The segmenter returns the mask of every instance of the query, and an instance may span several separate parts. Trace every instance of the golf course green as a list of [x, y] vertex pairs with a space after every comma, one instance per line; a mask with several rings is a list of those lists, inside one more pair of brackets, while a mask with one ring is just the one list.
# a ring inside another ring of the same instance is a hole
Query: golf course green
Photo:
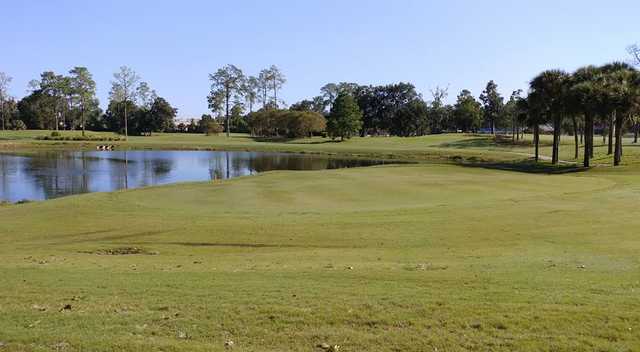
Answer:
[[[45, 201], [0, 206], [0, 351], [322, 351], [318, 345], [340, 346], [339, 351], [635, 351], [640, 345], [640, 211], [640, 148], [629, 141], [625, 146], [623, 167], [613, 168], [603, 146], [596, 146], [595, 166], [587, 171], [574, 165], [572, 138], [563, 139], [560, 166], [553, 167], [544, 160], [536, 167], [531, 160], [530, 136], [516, 146], [488, 136], [455, 134], [407, 138], [356, 138], [340, 143], [321, 138], [267, 141], [236, 134], [230, 138], [218, 136], [164, 134], [114, 142], [121, 149], [180, 149], [251, 150], [339, 154], [409, 160], [417, 163], [319, 171], [278, 171], [221, 181], [179, 184], [108, 193], [94, 193]], [[0, 132], [0, 152], [28, 152], [45, 148], [94, 149], [96, 143], [35, 140], [46, 131]], [[550, 155], [549, 136], [544, 136], [542, 156]]]

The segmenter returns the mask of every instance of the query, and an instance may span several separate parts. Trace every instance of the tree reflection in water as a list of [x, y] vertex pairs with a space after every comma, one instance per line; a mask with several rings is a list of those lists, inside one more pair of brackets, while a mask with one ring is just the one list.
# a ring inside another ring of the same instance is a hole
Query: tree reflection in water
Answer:
[[274, 170], [315, 170], [377, 165], [384, 162], [373, 160], [334, 158], [318, 155], [278, 153], [244, 152], [160, 151], [135, 151], [85, 152], [56, 151], [22, 155], [0, 154], [0, 200], [16, 201], [24, 199], [40, 200], [75, 194], [109, 191], [188, 181], [220, 180]]

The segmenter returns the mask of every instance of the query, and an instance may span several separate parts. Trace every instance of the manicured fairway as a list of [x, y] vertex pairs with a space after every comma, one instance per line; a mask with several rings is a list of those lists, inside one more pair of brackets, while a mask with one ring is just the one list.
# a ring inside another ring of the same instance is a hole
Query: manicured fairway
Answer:
[[[313, 172], [276, 172], [215, 183], [186, 184], [113, 193], [77, 196], [44, 202], [0, 207], [0, 333], [1, 351], [224, 351], [226, 341], [233, 341], [237, 351], [313, 351], [321, 343], [341, 345], [340, 351], [634, 351], [640, 346], [640, 217], [637, 210], [640, 193], [640, 171], [630, 167], [614, 170], [608, 168], [558, 175], [534, 174], [450, 165], [419, 164]], [[112, 249], [135, 247], [143, 253], [125, 255]]]

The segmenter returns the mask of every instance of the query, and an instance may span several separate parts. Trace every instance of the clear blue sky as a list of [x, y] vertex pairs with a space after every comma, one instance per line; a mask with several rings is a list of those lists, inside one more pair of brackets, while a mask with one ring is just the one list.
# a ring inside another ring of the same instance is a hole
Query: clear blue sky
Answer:
[[460, 89], [467, 88], [477, 97], [488, 80], [494, 79], [505, 97], [514, 89], [524, 88], [533, 75], [546, 68], [574, 69], [584, 64], [598, 64], [626, 58], [625, 47], [640, 40], [640, 1], [592, 1], [588, 0], [520, 1], [339, 0], [205, 1], [69, 0], [25, 1], [0, 0], [0, 70], [14, 77], [10, 93], [22, 98], [29, 82], [46, 69], [64, 73], [74, 66], [88, 66], [98, 84], [98, 95], [104, 108], [112, 74], [121, 65], [131, 66], [164, 97], [179, 109], [179, 118], [194, 117], [207, 112], [208, 74], [224, 64], [233, 63], [250, 75], [272, 64], [278, 65], [289, 79], [281, 95], [288, 104], [318, 94], [321, 86], [328, 82], [348, 81], [363, 84], [381, 84], [409, 80], [427, 97], [434, 86], [449, 86], [449, 100], [453, 101]]

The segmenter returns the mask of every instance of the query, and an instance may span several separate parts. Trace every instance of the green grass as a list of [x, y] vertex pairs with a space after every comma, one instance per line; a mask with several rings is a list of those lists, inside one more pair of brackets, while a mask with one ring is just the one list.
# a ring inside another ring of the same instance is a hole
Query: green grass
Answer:
[[[495, 152], [480, 148], [451, 148], [452, 154], [443, 150], [441, 144], [477, 139], [478, 137], [461, 134], [408, 138], [393, 137], [389, 138], [356, 138], [343, 142], [338, 142], [323, 138], [312, 138], [265, 140], [242, 134], [234, 134], [230, 139], [223, 135], [215, 136], [206, 136], [202, 134], [155, 134], [150, 137], [131, 136], [128, 141], [110, 142], [54, 141], [35, 140], [39, 136], [49, 135], [50, 131], [25, 131], [23, 132], [0, 132], [0, 150], [15, 150], [64, 148], [77, 149], [94, 149], [97, 144], [114, 144], [119, 149], [224, 150], [250, 150], [353, 155], [383, 158], [446, 160], [450, 158], [480, 160], [487, 158], [494, 160], [511, 160], [523, 157], [521, 155], [505, 153], [501, 151]], [[111, 137], [111, 133], [90, 132], [89, 135]], [[74, 136], [80, 132], [62, 131], [62, 136]], [[487, 137], [479, 137], [481, 140]]]
[[[640, 345], [639, 323], [640, 264], [637, 231], [640, 221], [634, 211], [640, 190], [637, 171], [626, 169], [551, 176], [442, 165], [422, 164], [313, 172], [274, 172], [217, 183], [186, 184], [103, 194], [94, 194], [0, 208], [0, 316], [0, 337], [7, 351], [48, 351], [64, 345], [68, 350], [131, 351], [221, 351], [229, 338], [242, 351], [305, 351], [322, 342], [341, 345], [343, 351], [510, 350], [533, 351], [632, 351]], [[100, 255], [101, 250], [135, 246], [152, 254]], [[73, 309], [59, 311], [68, 303]]]
[[[345, 351], [635, 351], [640, 345], [640, 268], [637, 205], [640, 194], [640, 169], [631, 165], [554, 175], [445, 164], [421, 164], [307, 172], [282, 171], [212, 183], [191, 183], [110, 193], [97, 193], [42, 202], [0, 206], [0, 333], [1, 351], [224, 351], [224, 341], [233, 340], [237, 351], [313, 351], [319, 343], [338, 344]], [[169, 146], [263, 148], [290, 151], [377, 154], [419, 157], [440, 155], [445, 159], [462, 152], [509, 166], [531, 151], [528, 146], [507, 146], [485, 137], [448, 135], [413, 138], [354, 139], [345, 143], [315, 143], [320, 139], [266, 143], [243, 137], [164, 136], [132, 138], [126, 147]], [[110, 249], [140, 248], [141, 254], [107, 255]], [[625, 148], [625, 158], [636, 160], [634, 148]], [[40, 144], [28, 139], [17, 149]], [[562, 144], [563, 153], [572, 145]]]

